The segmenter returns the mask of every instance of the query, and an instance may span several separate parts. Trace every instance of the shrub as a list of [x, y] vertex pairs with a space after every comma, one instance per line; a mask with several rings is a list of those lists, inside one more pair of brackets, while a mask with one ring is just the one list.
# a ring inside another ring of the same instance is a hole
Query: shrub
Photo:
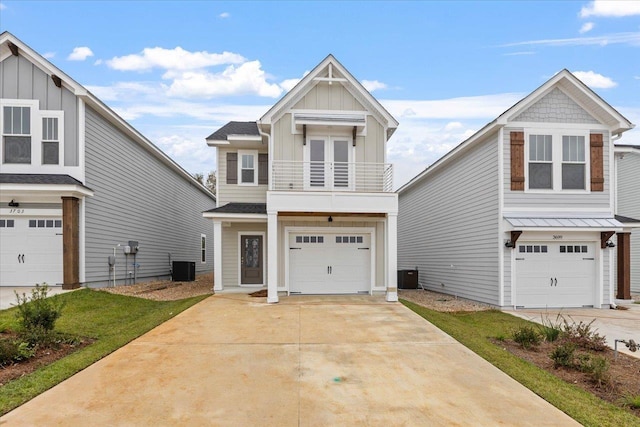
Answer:
[[634, 409], [640, 409], [640, 395], [626, 394], [621, 400], [621, 405], [627, 407]]
[[24, 342], [7, 339], [0, 339], [0, 367], [10, 363], [30, 358], [36, 353], [27, 342]]
[[599, 387], [610, 384], [610, 379], [609, 370], [610, 366], [608, 360], [601, 356], [591, 356], [586, 354], [579, 358], [578, 368], [582, 371], [590, 374], [592, 381]]
[[563, 323], [562, 330], [567, 339], [580, 347], [588, 350], [603, 351], [607, 348], [606, 341], [606, 337], [599, 334], [591, 327], [595, 319], [588, 323], [581, 321], [577, 324], [573, 320], [571, 324], [565, 319], [563, 317]]
[[40, 343], [40, 339], [46, 341], [50, 340], [57, 320], [60, 316], [62, 311], [62, 303], [54, 297], [47, 298], [48, 291], [48, 287], [45, 282], [42, 286], [37, 284], [30, 297], [23, 293], [22, 296], [16, 293], [17, 303], [17, 310], [16, 315], [22, 334], [29, 338], [28, 341], [32, 344]]
[[535, 346], [539, 344], [541, 340], [541, 337], [533, 327], [527, 325], [519, 328], [514, 332], [513, 336], [513, 340], [517, 343], [522, 344], [523, 348], [528, 349]]
[[559, 337], [562, 331], [562, 322], [559, 320], [563, 317], [559, 314], [558, 315], [555, 322], [551, 320], [547, 317], [546, 319], [544, 318], [541, 319], [541, 325], [539, 325], [539, 331], [543, 338], [548, 342], [555, 342]]
[[550, 355], [551, 358], [554, 362], [554, 367], [558, 367], [560, 366], [567, 367], [571, 367], [575, 366], [575, 344], [569, 342], [557, 346]]

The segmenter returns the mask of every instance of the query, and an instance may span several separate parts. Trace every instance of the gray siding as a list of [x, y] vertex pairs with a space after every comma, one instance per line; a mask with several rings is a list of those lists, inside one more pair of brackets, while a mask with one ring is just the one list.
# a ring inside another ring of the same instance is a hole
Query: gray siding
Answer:
[[[140, 265], [137, 275], [139, 279], [165, 277], [169, 275], [169, 255], [173, 261], [195, 261], [197, 273], [213, 270], [213, 230], [210, 220], [202, 218], [202, 211], [214, 208], [214, 200], [195, 187], [185, 178], [169, 168], [140, 145], [130, 139], [91, 109], [86, 109], [86, 185], [94, 191], [94, 196], [85, 199], [86, 249], [86, 283], [91, 286], [105, 285], [109, 278], [108, 258], [117, 244], [125, 244], [130, 240], [139, 241], [140, 249], [136, 260]], [[123, 251], [119, 248], [117, 269], [118, 283], [122, 283], [126, 273]], [[200, 242], [201, 233], [207, 236], [206, 264], [201, 263]]]
[[556, 87], [550, 92], [529, 108], [515, 118], [514, 121], [535, 122], [570, 123], [600, 123], [583, 109], [560, 89]]
[[[227, 169], [226, 156], [228, 152], [237, 152], [238, 148], [226, 148], [218, 147], [217, 151], [218, 165], [218, 179], [217, 186], [218, 206], [222, 206], [230, 202], [259, 203], [266, 203], [266, 193], [269, 185], [257, 185], [253, 186], [249, 185], [227, 184], [226, 179]], [[267, 147], [257, 151], [260, 153], [268, 153]], [[256, 157], [256, 167], [258, 166]]]
[[604, 174], [605, 179], [603, 192], [589, 192], [574, 194], [568, 194], [565, 192], [540, 192], [534, 193], [523, 191], [511, 191], [511, 175], [510, 166], [511, 162], [510, 143], [510, 131], [522, 131], [522, 128], [505, 128], [503, 144], [504, 162], [504, 203], [507, 210], [512, 207], [528, 207], [534, 210], [537, 208], [573, 208], [580, 209], [584, 208], [591, 209], [606, 209], [610, 208], [610, 184], [609, 179], [610, 163], [609, 154], [610, 140], [608, 132], [600, 130], [593, 130], [592, 133], [603, 133], [604, 154], [603, 158]]
[[0, 63], [0, 98], [7, 99], [33, 99], [38, 100], [40, 110], [64, 111], [64, 166], [79, 166], [78, 109], [77, 97], [65, 87], [57, 88], [49, 76], [22, 56], [10, 56]]
[[[239, 273], [239, 232], [261, 232], [265, 233], [265, 239], [263, 239], [263, 250], [266, 251], [268, 243], [266, 237], [267, 223], [231, 223], [228, 227], [222, 226], [222, 285], [224, 289], [231, 287], [238, 287], [240, 282]], [[264, 276], [263, 278], [266, 284], [268, 271], [265, 265]]]
[[298, 109], [327, 110], [342, 110], [361, 111], [365, 109], [345, 87], [339, 84], [332, 84], [332, 85], [320, 83], [313, 87], [308, 92], [293, 108]]
[[[617, 214], [637, 219], [640, 219], [640, 149], [637, 152], [625, 154], [623, 159], [617, 158], [617, 178], [618, 182], [617, 207]], [[631, 239], [631, 288], [633, 292], [640, 293], [640, 229], [636, 229], [632, 234]]]
[[501, 252], [498, 246], [499, 219], [499, 171], [497, 133], [457, 157], [455, 161], [423, 179], [420, 183], [399, 194], [398, 243], [398, 269], [408, 269], [419, 268], [419, 279], [422, 286], [434, 290], [496, 305], [499, 304], [499, 279], [500, 273], [498, 257]]

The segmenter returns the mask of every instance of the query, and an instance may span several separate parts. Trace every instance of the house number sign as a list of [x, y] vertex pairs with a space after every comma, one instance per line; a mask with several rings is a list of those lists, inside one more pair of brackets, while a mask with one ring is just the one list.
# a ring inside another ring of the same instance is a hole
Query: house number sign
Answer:
[[553, 240], [561, 240], [563, 239], [563, 235], [553, 235]]
[[24, 213], [24, 209], [12, 208], [13, 209], [9, 209], [9, 214], [22, 214]]

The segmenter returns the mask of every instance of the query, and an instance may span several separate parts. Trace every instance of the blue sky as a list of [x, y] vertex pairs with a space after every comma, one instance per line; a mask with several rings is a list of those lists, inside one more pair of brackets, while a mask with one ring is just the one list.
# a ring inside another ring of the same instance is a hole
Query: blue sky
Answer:
[[[395, 184], [397, 188], [563, 68], [569, 69], [635, 124], [640, 124], [640, 1], [440, 2], [323, 2], [94, 1], [22, 1], [0, 0], [0, 31], [9, 31], [86, 87], [190, 172], [207, 172], [215, 168], [215, 149], [207, 147], [204, 138], [229, 120], [256, 120], [298, 80], [331, 52], [401, 123], [388, 145], [388, 160], [396, 165]], [[625, 134], [619, 142], [640, 145], [640, 128]]]

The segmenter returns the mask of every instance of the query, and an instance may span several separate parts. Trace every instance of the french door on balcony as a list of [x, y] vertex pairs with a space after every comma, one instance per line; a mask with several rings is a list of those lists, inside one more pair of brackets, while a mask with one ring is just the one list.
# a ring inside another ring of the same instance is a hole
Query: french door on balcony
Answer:
[[354, 147], [352, 147], [351, 139], [346, 137], [322, 137], [310, 136], [305, 147], [305, 189], [312, 190], [334, 189], [339, 191], [352, 189], [353, 183], [353, 155]]

